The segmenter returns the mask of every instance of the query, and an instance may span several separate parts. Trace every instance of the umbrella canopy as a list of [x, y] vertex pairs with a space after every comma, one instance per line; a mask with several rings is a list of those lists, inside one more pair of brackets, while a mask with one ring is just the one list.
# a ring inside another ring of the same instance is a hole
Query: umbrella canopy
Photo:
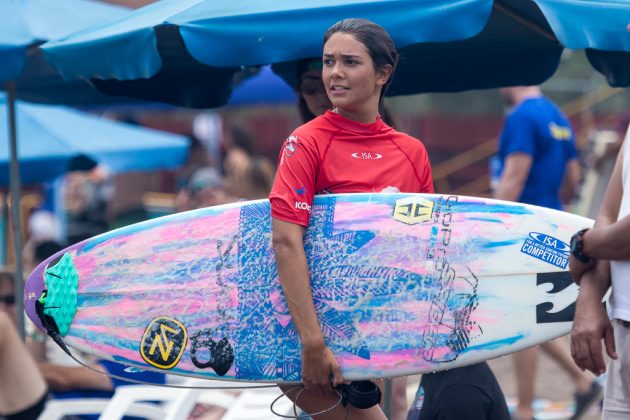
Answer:
[[0, 90], [7, 90], [7, 81], [12, 80], [17, 84], [19, 98], [30, 101], [74, 105], [81, 105], [97, 103], [120, 103], [121, 99], [101, 94], [84, 80], [65, 82], [54, 68], [44, 60], [41, 50], [35, 47], [49, 40], [59, 38], [104, 21], [113, 19], [127, 13], [129, 9], [91, 0], [67, 0], [61, 1], [39, 0], [2, 0], [0, 4], [0, 16], [11, 17], [4, 20], [0, 26]]
[[279, 77], [272, 71], [270, 66], [264, 66], [252, 76], [246, 78], [236, 85], [227, 103], [228, 106], [238, 106], [262, 104], [277, 104], [296, 103], [296, 95], [294, 91], [283, 79]]
[[[66, 79], [80, 78], [89, 79], [102, 91], [113, 94], [129, 95], [197, 107], [213, 107], [225, 104], [230, 96], [232, 76], [244, 65], [260, 65], [320, 55], [322, 35], [332, 23], [349, 16], [359, 16], [385, 24], [399, 44], [430, 41], [450, 41], [469, 37], [480, 31], [490, 13], [492, 0], [445, 0], [441, 2], [398, 0], [305, 0], [298, 2], [287, 0], [270, 1], [240, 0], [221, 2], [210, 0], [163, 0], [134, 11], [107, 24], [99, 25], [43, 47], [46, 57]], [[443, 22], [449, 22], [445, 31]]]
[[275, 1], [239, 0], [220, 2], [213, 0], [163, 0], [132, 12], [109, 23], [96, 26], [43, 46], [46, 57], [66, 79], [89, 78], [102, 91], [198, 107], [210, 107], [223, 105], [230, 97], [231, 79], [240, 66], [280, 63], [321, 54], [322, 35], [331, 24], [346, 17], [363, 17], [379, 23], [389, 31], [401, 52], [400, 72], [396, 76], [390, 94], [408, 94], [432, 91], [454, 91], [505, 85], [541, 83], [555, 71], [563, 48], [586, 48], [595, 67], [606, 74], [611, 84], [618, 86], [629, 84], [628, 56], [630, 37], [626, 27], [630, 21], [630, 2], [622, 0], [445, 0], [438, 2], [426, 0], [279, 0]]
[[[11, 193], [14, 198], [19, 197], [21, 188], [20, 175], [16, 153], [17, 142], [16, 138], [15, 115], [16, 78], [20, 77], [25, 65], [32, 62], [32, 57], [41, 57], [41, 52], [35, 47], [45, 41], [63, 36], [101, 21], [119, 16], [124, 13], [125, 9], [87, 0], [68, 0], [60, 1], [38, 0], [3, 0], [0, 4], [0, 16], [3, 20], [0, 30], [0, 81], [1, 89], [8, 91], [9, 99], [7, 107], [9, 142], [11, 161]], [[22, 290], [22, 241], [18, 198], [12, 201], [12, 215], [14, 248], [16, 264], [15, 269], [18, 322], [18, 329], [22, 337], [24, 336], [22, 301], [19, 297]], [[92, 95], [96, 92], [85, 83], [79, 82], [83, 95]], [[57, 94], [57, 99], [66, 99], [68, 91], [47, 92], [47, 97]], [[50, 75], [56, 74], [47, 64], [42, 70], [48, 75], [42, 80], [47, 81]], [[40, 58], [39, 63], [46, 64]], [[45, 82], [40, 88], [46, 87]], [[2, 134], [7, 132], [6, 127]]]
[[[54, 178], [66, 172], [71, 159], [81, 156], [88, 157], [96, 162], [105, 164], [115, 173], [137, 170], [146, 170], [177, 167], [185, 161], [188, 148], [188, 141], [185, 137], [104, 119], [96, 116], [80, 112], [67, 107], [30, 104], [25, 102], [17, 101], [16, 109], [18, 136], [18, 157], [20, 164], [20, 176], [24, 183], [40, 183]], [[0, 186], [6, 186], [9, 182], [9, 156], [7, 144], [7, 130], [6, 121], [0, 120], [0, 167]], [[6, 97], [0, 94], [0, 113], [6, 113]]]
[[3, 0], [0, 4], [0, 16], [4, 17], [0, 30], [0, 80], [4, 81], [14, 79], [19, 75], [27, 60], [27, 51], [30, 47], [52, 39], [59, 38], [109, 19], [113, 19], [126, 13], [128, 9], [122, 7], [110, 5], [90, 0], [68, 0], [52, 2], [48, 0]]

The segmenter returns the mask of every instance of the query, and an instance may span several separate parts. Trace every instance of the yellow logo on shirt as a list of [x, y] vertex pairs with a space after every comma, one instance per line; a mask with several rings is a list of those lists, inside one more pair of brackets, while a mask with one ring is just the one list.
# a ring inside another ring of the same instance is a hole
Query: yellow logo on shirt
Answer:
[[564, 141], [570, 140], [572, 137], [572, 133], [571, 128], [558, 125], [552, 122], [549, 124], [550, 134], [555, 140]]

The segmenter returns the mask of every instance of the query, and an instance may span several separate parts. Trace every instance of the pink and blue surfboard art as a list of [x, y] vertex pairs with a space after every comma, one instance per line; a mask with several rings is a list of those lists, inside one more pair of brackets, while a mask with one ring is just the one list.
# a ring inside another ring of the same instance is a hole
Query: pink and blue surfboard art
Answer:
[[[570, 331], [577, 290], [568, 273], [568, 240], [577, 230], [593, 225], [591, 220], [562, 212], [527, 205], [472, 197], [418, 194], [346, 194], [317, 196], [312, 207], [311, 220], [305, 238], [314, 301], [327, 345], [332, 349], [347, 380], [400, 376], [442, 370], [502, 356], [563, 335]], [[71, 246], [38, 266], [27, 280], [24, 297], [27, 314], [38, 327], [43, 329], [41, 315], [54, 322], [64, 342], [72, 348], [138, 368], [211, 379], [269, 382], [300, 382], [301, 343], [293, 324], [278, 279], [272, 246], [270, 209], [267, 199], [208, 208], [162, 217], [115, 230]]]

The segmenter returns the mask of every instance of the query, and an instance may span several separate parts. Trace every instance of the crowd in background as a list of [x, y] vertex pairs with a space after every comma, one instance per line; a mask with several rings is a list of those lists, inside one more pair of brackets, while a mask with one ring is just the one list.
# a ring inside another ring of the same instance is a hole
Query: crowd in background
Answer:
[[[145, 174], [132, 174], [112, 175], [107, 168], [93, 162], [76, 160], [64, 182], [64, 211], [67, 215], [65, 234], [60, 233], [60, 222], [45, 203], [31, 213], [28, 222], [28, 232], [24, 255], [26, 275], [40, 262], [64, 247], [106, 231], [150, 218], [142, 198], [151, 187], [150, 177]], [[267, 198], [273, 183], [276, 167], [275, 162], [255, 152], [255, 135], [241, 127], [235, 125], [214, 130], [214, 134], [191, 128], [189, 157], [185, 164], [173, 174], [175, 188], [173, 192], [172, 211], [178, 212], [241, 201]], [[88, 371], [78, 377], [73, 369], [83, 369], [67, 363], [54, 347], [44, 348], [42, 336], [31, 330], [31, 339], [37, 343], [33, 348], [40, 374], [50, 390], [59, 396], [73, 388], [80, 388], [87, 383], [93, 392], [110, 397], [116, 383], [99, 375], [91, 377]], [[607, 178], [611, 163], [624, 138], [620, 128], [609, 125], [593, 132], [581, 158], [584, 173], [601, 171], [603, 183]], [[0, 293], [3, 297], [12, 295], [10, 275], [5, 271], [0, 282]], [[113, 368], [99, 361], [86, 362], [111, 372]], [[8, 314], [12, 302], [7, 298], [1, 303]], [[606, 143], [605, 147], [595, 147], [599, 142]], [[310, 96], [318, 92], [314, 87]], [[161, 379], [149, 378], [153, 383]], [[220, 119], [213, 123], [221, 125]], [[601, 187], [594, 190], [597, 195]]]

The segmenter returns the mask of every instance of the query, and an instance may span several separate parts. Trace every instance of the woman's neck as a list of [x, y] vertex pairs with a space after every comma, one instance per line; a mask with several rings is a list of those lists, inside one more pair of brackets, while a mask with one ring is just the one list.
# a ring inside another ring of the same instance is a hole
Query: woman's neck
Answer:
[[359, 122], [367, 124], [373, 123], [377, 120], [378, 114], [378, 109], [368, 110], [370, 111], [357, 110], [359, 111], [352, 110], [348, 110], [337, 107], [335, 107], [332, 111], [348, 119]]

